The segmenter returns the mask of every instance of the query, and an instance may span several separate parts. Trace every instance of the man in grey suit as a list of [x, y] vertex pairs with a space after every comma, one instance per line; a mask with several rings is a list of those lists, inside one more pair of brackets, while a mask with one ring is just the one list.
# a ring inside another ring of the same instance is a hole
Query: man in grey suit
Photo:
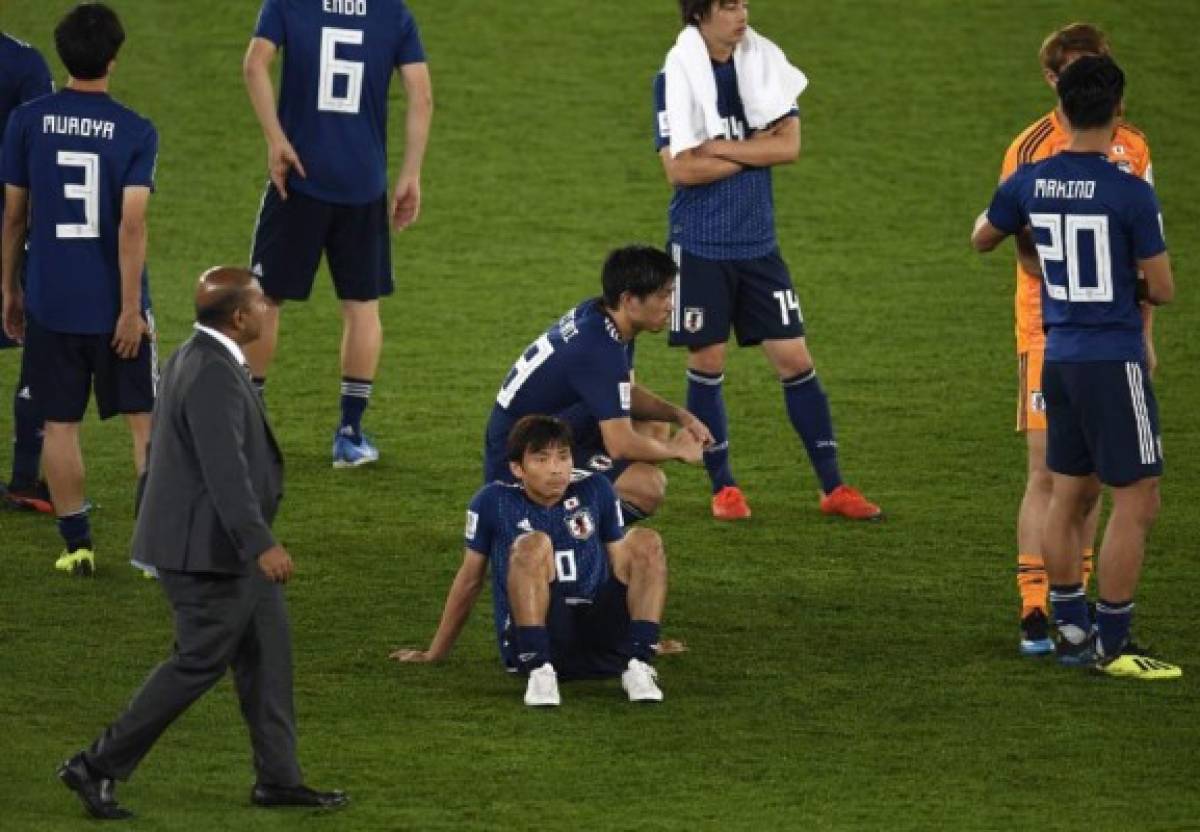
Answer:
[[257, 778], [250, 799], [259, 806], [339, 807], [348, 801], [343, 792], [318, 792], [303, 785], [297, 760], [289, 624], [282, 586], [294, 572], [290, 555], [274, 538], [270, 527], [282, 498], [283, 462], [260, 399], [251, 383], [241, 347], [259, 337], [264, 313], [264, 295], [253, 274], [243, 269], [215, 268], [200, 277], [196, 294], [196, 332], [166, 363], [154, 413], [146, 472], [139, 488], [139, 509], [132, 545], [133, 561], [155, 569], [175, 615], [175, 653], [154, 670], [125, 711], [93, 744], [64, 763], [57, 774], [94, 818], [123, 819], [132, 815], [116, 802], [114, 780], [127, 780], [164, 730], [232, 667], [242, 712], [250, 732]]

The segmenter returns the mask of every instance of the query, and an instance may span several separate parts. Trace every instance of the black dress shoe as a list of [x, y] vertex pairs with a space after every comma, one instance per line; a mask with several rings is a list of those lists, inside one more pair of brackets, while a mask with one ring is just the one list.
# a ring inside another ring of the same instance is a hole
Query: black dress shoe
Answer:
[[251, 801], [256, 805], [264, 807], [307, 807], [327, 809], [342, 807], [349, 802], [348, 796], [342, 791], [320, 792], [303, 785], [289, 787], [260, 784], [255, 783], [251, 793]]
[[133, 817], [133, 813], [118, 805], [115, 795], [115, 782], [94, 772], [86, 763], [81, 752], [63, 763], [59, 768], [57, 773], [60, 780], [70, 789], [75, 792], [87, 812], [94, 818], [104, 820], [121, 820]]

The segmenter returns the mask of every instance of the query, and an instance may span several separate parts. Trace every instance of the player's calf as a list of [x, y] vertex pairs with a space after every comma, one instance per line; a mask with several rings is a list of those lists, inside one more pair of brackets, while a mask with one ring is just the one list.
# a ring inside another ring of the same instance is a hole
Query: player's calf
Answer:
[[665, 499], [667, 480], [665, 473], [656, 466], [646, 463], [634, 463], [625, 470], [614, 484], [621, 503], [626, 522], [631, 523], [646, 519], [655, 514]]

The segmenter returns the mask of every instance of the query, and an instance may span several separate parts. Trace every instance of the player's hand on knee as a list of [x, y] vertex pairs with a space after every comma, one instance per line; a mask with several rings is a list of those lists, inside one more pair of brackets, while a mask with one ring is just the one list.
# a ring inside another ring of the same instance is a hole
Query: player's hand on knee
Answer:
[[429, 663], [437, 661], [430, 651], [407, 648], [400, 648], [389, 654], [389, 659], [403, 663]]
[[669, 444], [677, 459], [690, 464], [698, 464], [702, 461], [703, 453], [703, 447], [700, 441], [694, 433], [685, 429], [677, 432], [672, 438]]
[[690, 413], [685, 411], [686, 416], [682, 417], [681, 426], [682, 429], [694, 435], [703, 448], [710, 447], [714, 441], [713, 437], [707, 426], [696, 417]]
[[294, 572], [294, 564], [288, 552], [281, 545], [275, 545], [260, 555], [258, 559], [259, 568], [268, 580], [275, 583], [286, 583], [291, 577]]
[[148, 333], [148, 325], [139, 311], [123, 311], [118, 318], [111, 343], [112, 348], [121, 359], [132, 359], [137, 357], [143, 337]]

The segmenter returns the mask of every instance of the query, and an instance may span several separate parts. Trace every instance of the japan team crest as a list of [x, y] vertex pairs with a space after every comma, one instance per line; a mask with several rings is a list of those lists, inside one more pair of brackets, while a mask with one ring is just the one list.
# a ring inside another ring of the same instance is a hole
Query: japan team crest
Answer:
[[578, 540], [583, 541], [589, 539], [593, 534], [595, 530], [594, 521], [590, 512], [588, 509], [583, 509], [570, 515], [566, 519], [566, 524], [572, 537]]
[[568, 511], [576, 510], [580, 503], [578, 497], [568, 497], [564, 502], [564, 508]]
[[684, 309], [683, 322], [683, 326], [686, 331], [690, 333], [694, 333], [698, 332], [703, 328], [704, 322], [704, 311], [703, 307], [687, 307]]
[[1046, 405], [1044, 396], [1042, 390], [1034, 390], [1030, 392], [1030, 408], [1034, 413], [1046, 413]]

